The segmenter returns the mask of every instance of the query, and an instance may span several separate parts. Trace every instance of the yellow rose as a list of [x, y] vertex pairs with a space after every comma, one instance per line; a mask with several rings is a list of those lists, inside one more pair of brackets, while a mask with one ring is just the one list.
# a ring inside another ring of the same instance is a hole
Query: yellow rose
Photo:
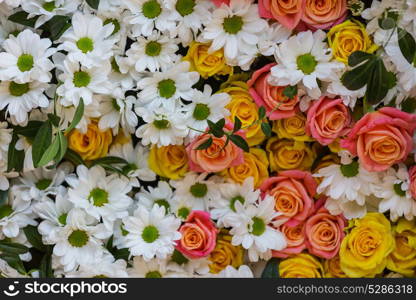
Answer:
[[77, 153], [85, 160], [94, 160], [106, 156], [108, 152], [109, 146], [112, 142], [113, 138], [112, 134], [111, 129], [104, 131], [100, 131], [96, 120], [92, 120], [88, 126], [87, 132], [84, 134], [79, 131], [80, 130], [75, 129], [70, 132], [68, 136], [68, 147]]
[[227, 230], [222, 230], [220, 234], [218, 235], [215, 249], [210, 253], [209, 260], [212, 262], [209, 264], [210, 272], [215, 274], [218, 273], [230, 265], [237, 268], [243, 264], [244, 249], [240, 246], [234, 246], [231, 244], [232, 236], [228, 234]]
[[323, 263], [324, 271], [324, 277], [327, 278], [347, 278], [347, 276], [342, 270], [340, 264], [340, 258], [338, 255], [334, 257], [333, 258], [324, 260], [324, 265]]
[[369, 53], [372, 53], [377, 50], [378, 46], [371, 40], [368, 34], [364, 25], [358, 21], [352, 19], [346, 21], [331, 28], [327, 35], [329, 46], [332, 48], [334, 57], [335, 59], [344, 63], [348, 63], [348, 58], [353, 52], [357, 51], [361, 51]]
[[272, 131], [276, 133], [280, 139], [284, 139], [282, 138], [290, 139], [298, 141], [313, 141], [313, 138], [307, 135], [305, 129], [306, 119], [305, 115], [301, 113], [297, 113], [295, 116], [283, 119], [280, 119], [273, 122]]
[[396, 272], [408, 277], [414, 277], [416, 274], [416, 220], [409, 221], [402, 218], [398, 222], [394, 228], [395, 248], [388, 258], [387, 263], [387, 268], [392, 271]]
[[183, 59], [190, 62], [191, 68], [192, 71], [196, 71], [205, 79], [216, 74], [223, 75], [231, 74], [233, 69], [225, 63], [225, 59], [223, 49], [218, 50], [212, 53], [208, 53], [208, 50], [211, 44], [205, 44], [196, 42], [192, 42], [186, 56]]
[[171, 145], [162, 147], [153, 146], [150, 151], [148, 161], [149, 166], [154, 172], [160, 176], [175, 180], [179, 179], [184, 176], [188, 169], [188, 160], [185, 148], [183, 145]]
[[[231, 101], [227, 104], [226, 108], [230, 111], [230, 116], [227, 118], [233, 123], [236, 116], [240, 119], [242, 123], [242, 127], [246, 127], [254, 123], [258, 120], [258, 108], [248, 91], [248, 86], [243, 82], [238, 81], [236, 82], [232, 82], [229, 87], [222, 89], [221, 92], [227, 93], [231, 96]], [[261, 128], [261, 124], [255, 124], [245, 129], [247, 142], [250, 146], [258, 145], [266, 138]]]
[[280, 278], [322, 278], [323, 274], [323, 268], [320, 262], [313, 256], [309, 254], [303, 253], [295, 255], [281, 261], [279, 265], [279, 270]]
[[387, 262], [387, 258], [394, 248], [394, 239], [391, 230], [391, 226], [389, 221], [383, 214], [379, 213], [371, 212], [361, 219], [356, 219], [352, 222], [353, 226], [352, 230], [348, 233], [342, 242], [339, 254], [341, 262], [341, 268], [347, 276], [354, 278], [365, 277], [373, 278], [385, 269]]
[[264, 150], [256, 148], [251, 148], [249, 153], [244, 152], [244, 163], [224, 170], [219, 175], [229, 178], [233, 179], [236, 183], [243, 183], [246, 178], [250, 177], [254, 177], [254, 187], [257, 188], [260, 186], [263, 181], [269, 177], [268, 168], [269, 162], [268, 162], [266, 153]]
[[307, 144], [303, 142], [291, 140], [283, 139], [279, 139], [276, 135], [268, 140], [266, 147], [266, 152], [267, 150], [270, 166], [272, 171], [275, 171], [291, 169], [305, 170], [310, 169], [316, 157], [316, 153], [311, 149], [312, 147]]
[[[322, 157], [318, 163], [316, 164], [312, 170], [312, 173], [316, 173], [321, 169], [325, 167], [327, 167], [333, 164], [340, 164], [340, 159], [338, 155], [334, 153], [332, 153]], [[322, 182], [323, 178], [324, 177], [314, 177], [314, 178], [317, 182], [319, 184]]]

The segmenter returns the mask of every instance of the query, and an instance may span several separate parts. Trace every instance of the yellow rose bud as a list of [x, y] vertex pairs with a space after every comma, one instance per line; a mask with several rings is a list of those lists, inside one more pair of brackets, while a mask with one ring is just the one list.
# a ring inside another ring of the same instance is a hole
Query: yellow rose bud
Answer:
[[111, 129], [104, 131], [100, 131], [96, 120], [92, 120], [88, 126], [87, 132], [84, 134], [79, 131], [80, 130], [75, 129], [70, 132], [68, 136], [68, 147], [72, 150], [79, 154], [84, 160], [94, 160], [106, 156], [108, 152], [109, 147], [112, 142], [113, 138], [112, 134]]
[[309, 254], [303, 253], [295, 255], [281, 261], [279, 265], [279, 270], [280, 278], [322, 278], [323, 274], [323, 268], [319, 260], [313, 256]]
[[230, 178], [236, 182], [242, 184], [246, 178], [250, 177], [254, 177], [254, 187], [257, 188], [260, 186], [263, 181], [269, 177], [268, 168], [269, 162], [268, 162], [266, 153], [264, 150], [256, 148], [251, 148], [249, 153], [244, 152], [244, 163], [224, 170], [219, 174], [225, 177]]
[[357, 51], [361, 51], [369, 53], [372, 53], [377, 50], [378, 46], [371, 40], [368, 34], [364, 25], [356, 20], [351, 19], [346, 21], [331, 28], [327, 35], [329, 45], [333, 51], [333, 55], [335, 59], [344, 63], [348, 63], [348, 58], [353, 52]]
[[[250, 146], [258, 145], [266, 138], [261, 128], [261, 123], [255, 124], [258, 120], [258, 108], [248, 91], [248, 87], [245, 83], [241, 82], [233, 82], [230, 86], [226, 88], [221, 90], [221, 92], [227, 93], [231, 96], [231, 101], [227, 104], [226, 108], [230, 111], [230, 116], [227, 118], [232, 122], [234, 122], [236, 116], [240, 119], [242, 123], [242, 127], [245, 129], [247, 142]], [[254, 124], [251, 126], [249, 125]]]
[[313, 138], [307, 135], [305, 130], [306, 120], [305, 115], [301, 113], [297, 113], [295, 116], [283, 119], [280, 119], [273, 122], [272, 131], [276, 133], [280, 139], [284, 139], [282, 138], [290, 139], [298, 141], [313, 141]]
[[183, 145], [171, 145], [162, 147], [153, 146], [150, 151], [148, 161], [149, 166], [154, 172], [160, 176], [175, 180], [179, 179], [184, 176], [188, 169], [188, 160], [185, 148]]
[[396, 272], [408, 277], [414, 277], [416, 274], [416, 220], [409, 221], [402, 218], [398, 222], [394, 228], [395, 248], [388, 258], [387, 263], [387, 268], [392, 271]]
[[360, 219], [356, 219], [352, 222], [353, 226], [352, 230], [348, 233], [342, 242], [339, 254], [341, 264], [341, 268], [346, 275], [353, 278], [368, 277], [373, 278], [385, 269], [387, 262], [387, 258], [394, 249], [394, 239], [391, 230], [391, 226], [389, 221], [383, 214], [372, 212]]
[[298, 141], [283, 139], [279, 139], [276, 135], [268, 140], [266, 147], [270, 164], [271, 170], [275, 171], [292, 169], [305, 170], [310, 169], [316, 157], [316, 153], [311, 148], [308, 144]]
[[324, 260], [324, 265], [323, 263], [324, 271], [324, 277], [327, 278], [347, 278], [347, 276], [342, 270], [340, 264], [340, 258], [338, 255], [330, 259]]
[[231, 243], [232, 238], [226, 230], [222, 230], [220, 234], [218, 235], [215, 249], [211, 253], [208, 259], [212, 262], [209, 264], [210, 272], [215, 274], [218, 273], [230, 265], [237, 268], [243, 264], [244, 249], [240, 246], [233, 246]]
[[221, 75], [226, 75], [231, 74], [233, 69], [225, 63], [225, 59], [223, 49], [220, 49], [212, 53], [208, 53], [208, 49], [210, 48], [210, 44], [205, 44], [196, 42], [192, 42], [186, 56], [183, 59], [190, 62], [191, 68], [192, 71], [196, 71], [205, 79], [216, 74]]

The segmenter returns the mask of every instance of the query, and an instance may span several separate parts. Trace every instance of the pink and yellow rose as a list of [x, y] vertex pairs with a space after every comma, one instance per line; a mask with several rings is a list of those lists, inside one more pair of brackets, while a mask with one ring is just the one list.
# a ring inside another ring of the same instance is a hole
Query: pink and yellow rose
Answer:
[[287, 247], [280, 251], [272, 251], [273, 257], [285, 258], [291, 255], [300, 253], [306, 248], [305, 227], [305, 223], [300, 223], [295, 226], [289, 226], [286, 224], [282, 225], [277, 229], [284, 234], [287, 243]]

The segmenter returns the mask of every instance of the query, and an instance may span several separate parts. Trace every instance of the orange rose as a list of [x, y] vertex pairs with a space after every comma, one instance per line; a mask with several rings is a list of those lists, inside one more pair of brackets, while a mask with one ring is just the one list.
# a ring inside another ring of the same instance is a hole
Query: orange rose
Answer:
[[303, 14], [301, 19], [305, 24], [308, 27], [315, 30], [320, 29], [328, 29], [331, 27], [344, 21], [347, 15], [347, 5], [346, 0], [306, 0], [304, 9]]

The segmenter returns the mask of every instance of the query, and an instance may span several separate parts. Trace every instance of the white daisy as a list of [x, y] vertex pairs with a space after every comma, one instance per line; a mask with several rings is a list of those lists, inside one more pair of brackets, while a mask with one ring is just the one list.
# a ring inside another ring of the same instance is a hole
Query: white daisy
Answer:
[[12, 136], [11, 134], [12, 130], [11, 128], [7, 128], [9, 123], [5, 122], [0, 122], [0, 190], [4, 191], [8, 190], [9, 186], [8, 177], [6, 173], [7, 173], [8, 151], [9, 145], [12, 140]]
[[318, 85], [318, 79], [325, 82], [330, 82], [337, 79], [336, 72], [345, 68], [345, 65], [339, 62], [331, 62], [332, 54], [324, 41], [326, 37], [326, 33], [321, 30], [315, 32], [307, 31], [298, 33], [280, 44], [275, 53], [275, 57], [277, 64], [271, 70], [271, 75], [269, 78], [269, 83], [278, 86], [285, 86], [289, 85], [293, 86], [301, 82], [305, 87], [309, 96], [316, 99], [320, 97], [321, 91]]
[[176, 64], [164, 72], [157, 72], [151, 73], [151, 75], [142, 79], [137, 83], [137, 87], [142, 90], [138, 95], [138, 102], [142, 105], [147, 107], [150, 109], [156, 108], [162, 106], [171, 110], [177, 105], [180, 98], [185, 100], [192, 101], [195, 92], [192, 86], [199, 81], [199, 74], [196, 72], [189, 72], [190, 63], [186, 61]]
[[70, 187], [68, 191], [68, 198], [75, 206], [84, 209], [90, 215], [97, 220], [102, 219], [105, 226], [111, 231], [114, 221], [126, 217], [128, 214], [127, 208], [132, 204], [132, 199], [127, 195], [130, 191], [132, 187], [129, 182], [125, 177], [121, 177], [117, 174], [106, 176], [105, 170], [100, 166], [94, 166], [90, 169], [83, 165], [77, 166], [77, 176], [71, 176], [66, 179]]
[[139, 193], [135, 194], [135, 199], [137, 200], [139, 205], [141, 205], [145, 207], [149, 210], [156, 204], [160, 206], [165, 208], [165, 213], [167, 214], [171, 212], [171, 205], [172, 201], [173, 193], [172, 189], [168, 183], [164, 181], [159, 181], [157, 186], [155, 187], [148, 186], [146, 189], [142, 187]]
[[129, 249], [132, 256], [143, 256], [144, 261], [148, 261], [154, 258], [164, 259], [173, 252], [176, 244], [176, 241], [180, 239], [181, 235], [178, 230], [181, 223], [181, 221], [172, 215], [165, 215], [165, 208], [158, 205], [155, 205], [149, 210], [143, 206], [139, 206], [135, 211], [133, 216], [129, 216], [123, 220], [123, 227], [128, 233], [126, 236], [126, 245]]
[[211, 262], [208, 257], [204, 257], [197, 259], [188, 259], [181, 253], [177, 250], [175, 250], [171, 257], [171, 260], [168, 265], [168, 270], [176, 272], [184, 276], [189, 278], [202, 277], [209, 275], [209, 265]]
[[254, 278], [254, 276], [252, 270], [246, 265], [242, 265], [237, 269], [232, 266], [229, 265], [223, 270], [219, 273], [214, 275], [212, 275], [212, 277], [221, 278]]
[[141, 256], [136, 256], [133, 260], [132, 268], [128, 269], [129, 276], [135, 278], [170, 278], [185, 277], [180, 275], [180, 273], [171, 271], [167, 269], [168, 263], [168, 259], [157, 259], [157, 258], [150, 260], [144, 260]]
[[101, 66], [103, 62], [113, 56], [112, 48], [115, 42], [115, 39], [111, 37], [114, 30], [114, 26], [111, 22], [105, 25], [100, 18], [87, 14], [75, 13], [72, 18], [72, 28], [65, 32], [60, 39], [62, 42], [58, 49], [67, 51], [69, 60], [79, 62], [84, 66], [88, 68]]

